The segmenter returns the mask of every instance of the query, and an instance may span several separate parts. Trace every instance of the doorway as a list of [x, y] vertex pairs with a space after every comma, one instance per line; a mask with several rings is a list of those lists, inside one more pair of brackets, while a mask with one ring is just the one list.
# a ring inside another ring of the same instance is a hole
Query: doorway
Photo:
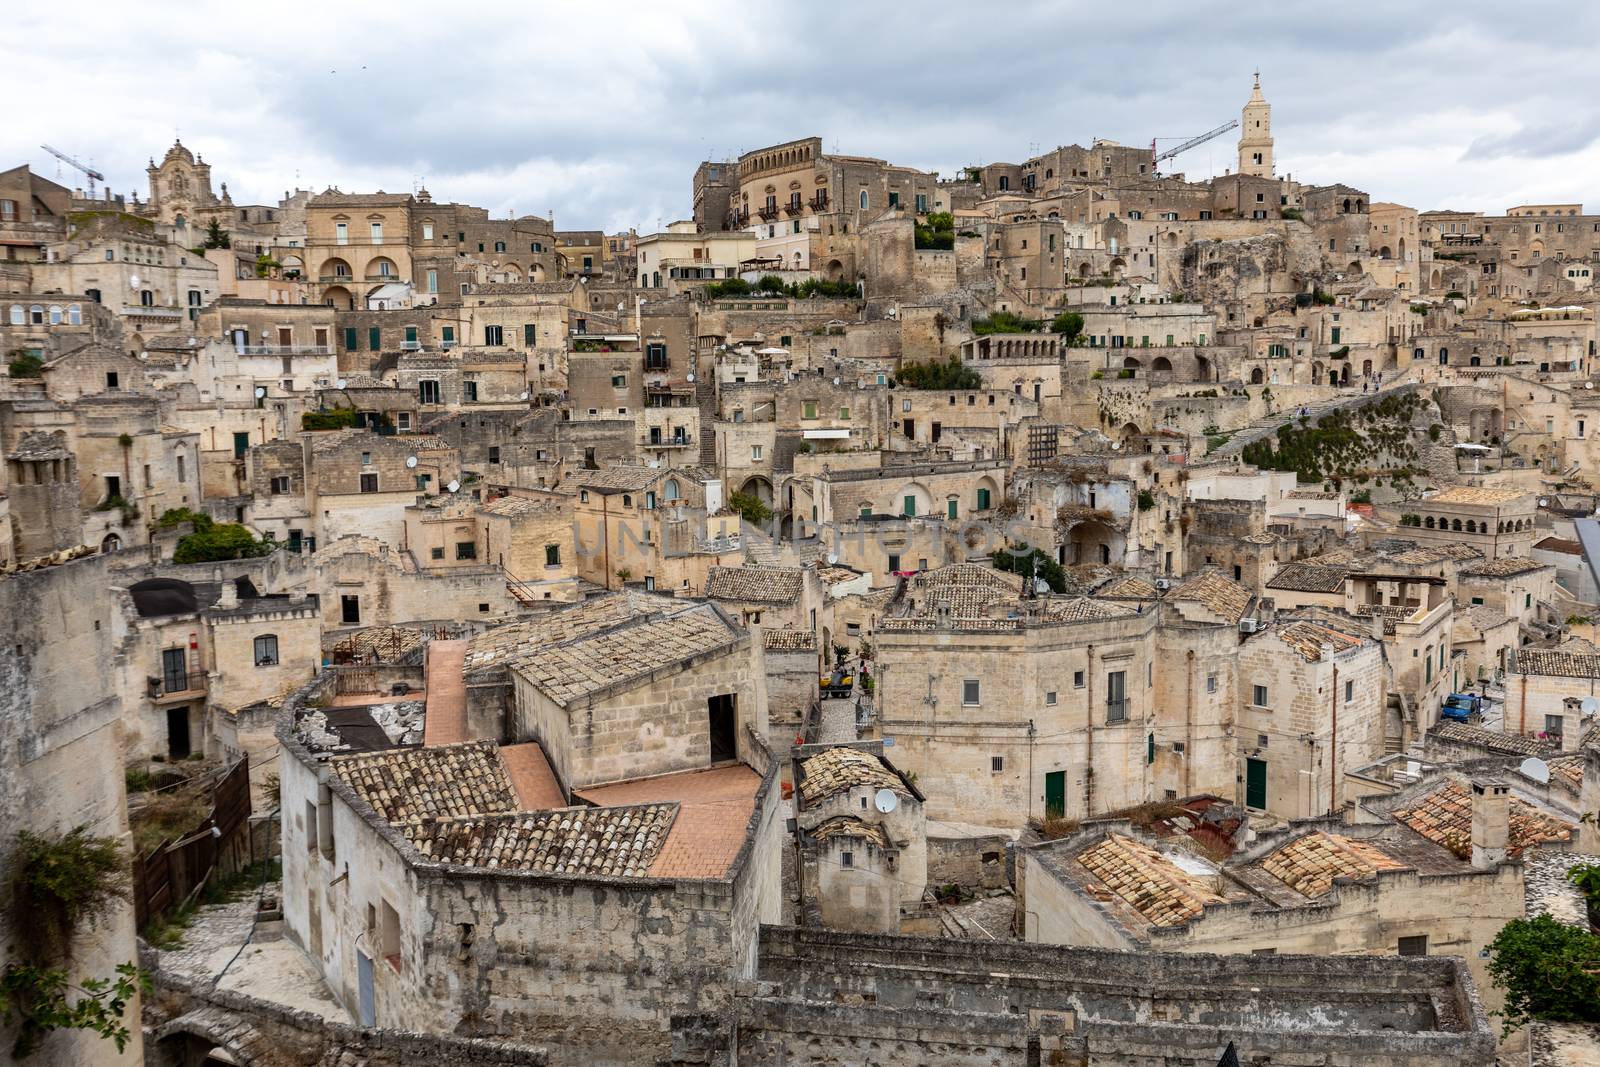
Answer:
[[357, 949], [360, 1023], [365, 1027], [372, 1027], [376, 1026], [373, 960]]
[[709, 737], [710, 741], [710, 763], [716, 763], [737, 759], [736, 732], [736, 696], [732, 694], [720, 694], [708, 698]]
[[1050, 819], [1064, 818], [1065, 808], [1065, 771], [1052, 771], [1046, 773], [1045, 788], [1045, 818]]
[[1246, 758], [1246, 806], [1264, 811], [1267, 807], [1267, 761], [1251, 758]]
[[187, 689], [186, 650], [181, 647], [162, 650], [162, 687], [164, 693], [182, 692]]
[[167, 708], [168, 756], [170, 760], [179, 760], [187, 758], [192, 753], [192, 742], [190, 734], [190, 709], [186, 706]]
[[359, 595], [341, 595], [340, 599], [341, 605], [341, 615], [342, 623], [350, 625], [357, 625], [361, 622], [359, 600]]

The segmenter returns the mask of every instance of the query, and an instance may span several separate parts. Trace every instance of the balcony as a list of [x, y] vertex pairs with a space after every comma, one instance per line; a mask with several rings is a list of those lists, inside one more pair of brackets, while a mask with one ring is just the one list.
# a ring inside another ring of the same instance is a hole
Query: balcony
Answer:
[[150, 700], [155, 704], [176, 703], [203, 697], [208, 688], [208, 675], [204, 672], [192, 672], [184, 674], [166, 674], [148, 677], [148, 692]]
[[641, 442], [645, 447], [662, 449], [671, 448], [683, 448], [690, 447], [694, 442], [692, 435], [686, 433], [668, 436], [652, 435], [647, 435]]
[[775, 205], [761, 207], [757, 209], [757, 213], [762, 220], [768, 222], [776, 221], [780, 213], [780, 209]]
[[333, 353], [332, 347], [325, 345], [250, 345], [241, 346], [235, 345], [236, 354], [250, 356], [327, 356]]
[[1126, 698], [1121, 699], [1108, 699], [1106, 706], [1106, 720], [1108, 724], [1124, 723], [1128, 720], [1129, 702]]
[[805, 208], [804, 203], [796, 201], [784, 205], [784, 209], [787, 215], [791, 217], [802, 214]]
[[418, 351], [422, 350], [422, 343], [417, 340], [403, 340], [400, 345], [401, 351]]
[[813, 210], [818, 212], [827, 210], [829, 203], [828, 196], [824, 191], [815, 195], [808, 201], [809, 205]]

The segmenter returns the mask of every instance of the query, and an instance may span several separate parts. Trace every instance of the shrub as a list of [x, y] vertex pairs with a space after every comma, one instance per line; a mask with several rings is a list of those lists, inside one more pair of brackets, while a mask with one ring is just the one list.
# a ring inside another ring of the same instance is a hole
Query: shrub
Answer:
[[1352, 493], [1350, 497], [1350, 502], [1357, 504], [1371, 504], [1371, 490], [1364, 488]]
[[1303, 221], [1304, 216], [1300, 209], [1289, 207], [1291, 208], [1283, 208], [1280, 213], [1283, 219], [1288, 220]]
[[9, 373], [12, 378], [38, 378], [42, 377], [43, 358], [33, 353], [19, 350], [14, 352], [9, 363]]
[[1023, 544], [1017, 544], [1010, 550], [999, 550], [992, 555], [992, 562], [995, 569], [1020, 575], [1025, 578], [1035, 576], [1046, 581], [1052, 591], [1062, 593], [1066, 591], [1066, 581], [1064, 569], [1047, 554], [1040, 550]]
[[1534, 1019], [1561, 1022], [1600, 1022], [1600, 936], [1560, 923], [1545, 914], [1532, 919], [1515, 919], [1505, 925], [1490, 945], [1489, 973], [1495, 985], [1505, 990], [1505, 1034]]
[[709, 284], [700, 290], [708, 299], [750, 295], [752, 288], [749, 283], [739, 278], [731, 278]]
[[1044, 325], [1042, 320], [1024, 318], [1011, 311], [1001, 310], [982, 318], [974, 319], [972, 323], [972, 332], [978, 336], [993, 334], [1039, 332]]
[[935, 212], [928, 215], [925, 221], [916, 225], [914, 232], [914, 248], [921, 250], [953, 250], [954, 234], [953, 214], [946, 212]]
[[786, 286], [782, 278], [773, 274], [767, 274], [760, 277], [756, 283], [755, 287], [757, 291], [777, 295], [785, 294]]
[[967, 367], [956, 356], [945, 362], [933, 361], [925, 363], [910, 363], [902, 365], [896, 375], [897, 382], [909, 388], [930, 390], [949, 389], [977, 389], [983, 386], [983, 379], [977, 372]]
[[173, 555], [173, 563], [180, 564], [223, 561], [257, 557], [269, 554], [275, 546], [273, 542], [257, 540], [245, 526], [231, 523], [216, 524], [207, 518], [204, 528], [197, 524], [195, 531], [179, 540]]
[[357, 423], [357, 413], [355, 408], [340, 408], [328, 410], [308, 411], [302, 414], [302, 431], [324, 431], [355, 427]]
[[1437, 442], [1440, 438], [1444, 429], [1442, 424], [1434, 423], [1429, 426], [1428, 433], [1430, 440]]
[[1055, 316], [1050, 325], [1050, 331], [1061, 336], [1062, 345], [1071, 347], [1080, 344], [1084, 323], [1083, 315], [1070, 311], [1064, 311]]
[[1135, 371], [1131, 368], [1124, 368], [1119, 370], [1117, 375], [1118, 379], [1133, 379], [1135, 376]]
[[48, 1034], [59, 1029], [84, 1029], [114, 1042], [119, 1053], [123, 1052], [132, 1036], [122, 1017], [135, 994], [152, 990], [151, 978], [131, 962], [116, 966], [116, 979], [85, 979], [74, 988], [64, 969], [11, 962], [0, 976], [0, 1018], [18, 1020], [19, 1028], [11, 1053], [19, 1061], [35, 1052]]
[[94, 926], [110, 912], [116, 902], [127, 899], [131, 886], [129, 863], [116, 839], [90, 835], [88, 826], [82, 824], [59, 836], [44, 836], [23, 828], [11, 856], [13, 870], [12, 893], [13, 925], [37, 958], [69, 956], [72, 937], [84, 924]]
[[1156, 501], [1152, 492], [1146, 489], [1139, 492], [1137, 499], [1137, 506], [1140, 511], [1148, 511], [1154, 508]]
[[738, 492], [729, 495], [728, 507], [739, 513], [744, 521], [758, 527], [764, 527], [773, 517], [773, 510], [755, 494]]

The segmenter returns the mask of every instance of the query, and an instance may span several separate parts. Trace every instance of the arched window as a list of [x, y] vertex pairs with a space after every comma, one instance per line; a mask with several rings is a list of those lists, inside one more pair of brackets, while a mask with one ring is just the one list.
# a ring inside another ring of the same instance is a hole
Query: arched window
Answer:
[[24, 325], [26, 320], [24, 308], [20, 305], [11, 305], [9, 312], [9, 321], [11, 325]]
[[32, 305], [30, 308], [30, 323], [34, 325], [42, 325], [45, 321], [45, 311], [43, 306], [39, 305]]
[[272, 666], [278, 665], [279, 659], [278, 639], [274, 634], [258, 635], [254, 640], [254, 662], [257, 667]]
[[1453, 520], [1451, 525], [1453, 530], [1458, 532], [1462, 530], [1462, 522], [1459, 518]]
[[494, 247], [495, 252], [502, 253], [506, 251], [506, 245], [504, 241], [496, 241]]
[[859, 206], [861, 210], [866, 210], [869, 205], [869, 200], [868, 191], [864, 189], [860, 191], [859, 198]]
[[631, 495], [624, 494], [622, 498], [622, 503], [624, 507], [632, 507]]
[[1425, 520], [1424, 526], [1429, 529], [1434, 529], [1436, 525], [1435, 517], [1429, 515]]
[[669, 479], [664, 483], [663, 490], [664, 500], [673, 501], [680, 499], [681, 495], [679, 482], [675, 479]]
[[49, 309], [49, 324], [53, 326], [62, 324], [63, 319], [63, 309], [58, 305], [52, 305]]
[[1468, 519], [1465, 525], [1466, 532], [1471, 533], [1478, 533], [1476, 520], [1472, 520]]
[[68, 307], [68, 318], [67, 320], [69, 325], [82, 325], [82, 313], [81, 306], [77, 304], [73, 304]]

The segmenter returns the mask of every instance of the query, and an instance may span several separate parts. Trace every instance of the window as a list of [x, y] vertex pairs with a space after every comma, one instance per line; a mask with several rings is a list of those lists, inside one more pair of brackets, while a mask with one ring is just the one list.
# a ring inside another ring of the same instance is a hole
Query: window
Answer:
[[368, 346], [370, 351], [380, 351], [382, 346], [381, 337], [381, 328], [377, 326], [371, 326], [368, 331]]
[[381, 918], [376, 940], [378, 952], [398, 974], [402, 965], [399, 918], [396, 910], [385, 899], [381, 906]]
[[426, 273], [426, 291], [431, 294], [438, 294], [438, 272], [434, 269], [429, 269]]
[[484, 343], [487, 346], [499, 346], [503, 345], [503, 327], [499, 325], [486, 325], [484, 328], [484, 334], [485, 338]]
[[980, 704], [980, 681], [975, 679], [965, 679], [962, 684], [962, 702], [964, 706], [976, 706]]
[[279, 661], [278, 641], [276, 635], [269, 634], [258, 636], [254, 640], [254, 663], [258, 667], [278, 665]]
[[1403, 956], [1427, 956], [1427, 935], [1416, 935], [1400, 937], [1397, 944], [1397, 954]]
[[432, 222], [424, 222], [422, 226], [422, 235], [424, 240], [434, 240], [434, 227]]
[[1045, 705], [1049, 707], [1057, 706], [1057, 691], [1052, 690], [1046, 692], [1045, 699]]
[[859, 192], [859, 210], [867, 210], [869, 205], [869, 198], [868, 191], [864, 189]]
[[536, 345], [537, 341], [537, 328], [536, 324], [525, 324], [523, 334], [525, 346], [532, 347]]
[[991, 756], [991, 773], [1001, 773], [1004, 769], [1004, 756]]
[[[468, 379], [463, 381], [463, 390], [464, 394], [463, 399], [468, 402], [476, 402], [478, 399], [478, 383], [476, 380]], [[497, 454], [498, 449], [491, 449], [492, 452]], [[498, 462], [497, 457], [490, 462]]]
[[370, 231], [372, 243], [377, 244], [381, 244], [383, 240], [383, 226], [381, 222], [372, 222], [370, 225]]
[[348, 223], [344, 222], [337, 222], [335, 225], [335, 236], [336, 244], [343, 245], [348, 244]]
[[356, 327], [346, 327], [344, 330], [344, 346], [346, 350], [355, 351], [358, 346], [358, 331]]
[[802, 418], [807, 419], [816, 419], [818, 408], [816, 401], [804, 401], [802, 407]]
[[274, 494], [283, 494], [290, 492], [290, 479], [286, 476], [276, 476], [271, 479], [271, 492]]
[[613, 375], [611, 379], [611, 384], [613, 388], [621, 389], [627, 387], [627, 380], [626, 375]]
[[462, 541], [455, 544], [455, 558], [459, 561], [472, 560], [476, 560], [476, 544], [472, 541]]
[[1207, 675], [1206, 682], [1206, 693], [1216, 693], [1218, 686], [1218, 679], [1216, 674]]
[[106, 373], [106, 385], [108, 389], [117, 389], [119, 386], [119, 373], [114, 371], [110, 371]]
[[441, 546], [435, 546], [430, 549], [430, 558], [434, 560], [443, 560], [445, 557], [445, 549]]
[[1085, 671], [1075, 671], [1073, 674], [1073, 688], [1080, 689], [1085, 686]]
[[753, 462], [762, 461], [764, 453], [762, 445], [751, 445], [751, 458]]
[[1548, 714], [1545, 717], [1545, 732], [1550, 739], [1559, 741], [1563, 739], [1564, 729], [1564, 717], [1558, 714], [1554, 715]]
[[1127, 721], [1127, 708], [1125, 672], [1115, 671], [1107, 674], [1107, 721], [1113, 723]]
[[842, 851], [840, 854], [840, 866], [843, 868], [853, 868], [853, 851]]
[[1267, 687], [1263, 685], [1252, 685], [1252, 704], [1257, 707], [1264, 708], [1270, 707], [1269, 700], [1269, 692]]
[[1344, 699], [1347, 704], [1353, 700], [1353, 681], [1347, 680], [1345, 684]]
[[549, 544], [545, 546], [545, 566], [550, 567], [559, 566], [561, 562], [560, 547], [558, 544]]
[[436, 380], [425, 380], [418, 380], [418, 388], [419, 404], [438, 404], [440, 400], [440, 383]]
[[364, 494], [378, 492], [378, 475], [375, 473], [364, 473], [360, 475], [360, 492]]

